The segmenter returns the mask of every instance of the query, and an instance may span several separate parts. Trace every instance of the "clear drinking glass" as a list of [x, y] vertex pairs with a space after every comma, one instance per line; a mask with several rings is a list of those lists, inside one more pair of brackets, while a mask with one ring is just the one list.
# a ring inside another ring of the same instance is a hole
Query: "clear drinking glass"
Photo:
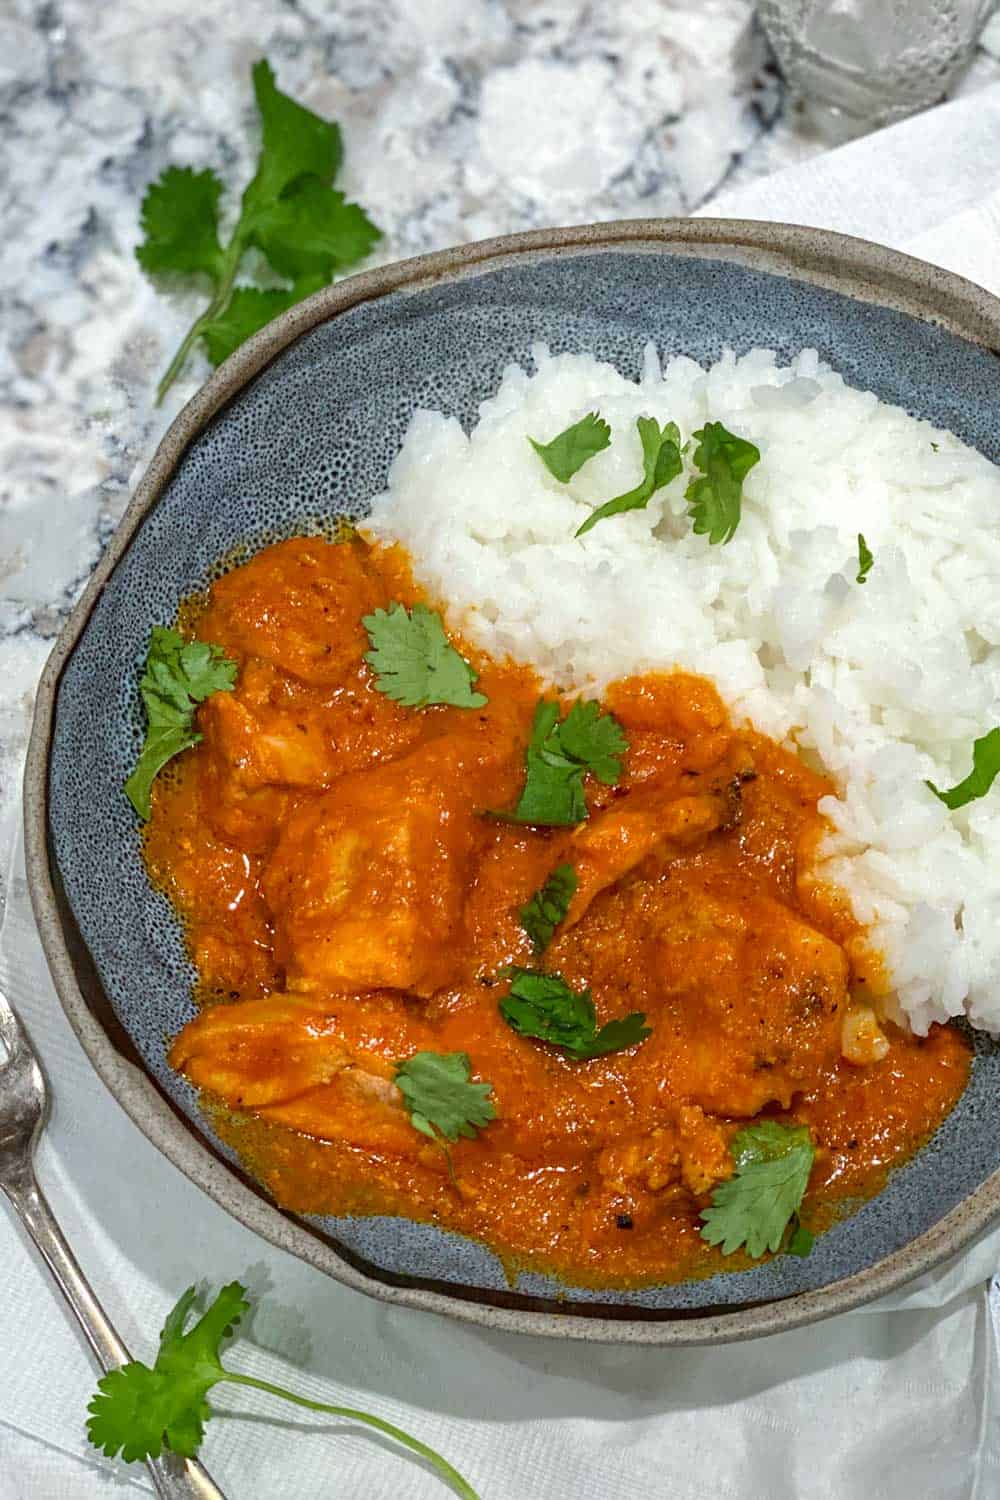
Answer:
[[967, 64], [996, 0], [760, 0], [759, 15], [793, 95], [801, 100], [812, 121], [824, 135], [846, 138], [893, 122], [940, 101]]

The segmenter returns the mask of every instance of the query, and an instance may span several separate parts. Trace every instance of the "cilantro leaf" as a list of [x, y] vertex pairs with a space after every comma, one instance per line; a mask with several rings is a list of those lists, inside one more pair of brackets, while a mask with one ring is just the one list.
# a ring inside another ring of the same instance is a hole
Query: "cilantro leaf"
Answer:
[[709, 422], [693, 435], [700, 442], [694, 453], [694, 465], [701, 470], [703, 477], [692, 479], [685, 492], [695, 534], [707, 534], [710, 544], [725, 544], [732, 540], [741, 519], [742, 485], [746, 474], [760, 460], [760, 452], [753, 443], [729, 433], [722, 424]]
[[253, 1387], [301, 1407], [365, 1424], [391, 1437], [432, 1464], [441, 1478], [465, 1500], [479, 1500], [474, 1490], [441, 1455], [397, 1427], [367, 1412], [317, 1402], [272, 1383], [228, 1369], [221, 1361], [220, 1346], [250, 1308], [246, 1288], [235, 1281], [223, 1287], [191, 1328], [186, 1325], [197, 1300], [196, 1287], [189, 1287], [166, 1318], [153, 1367], [135, 1360], [102, 1376], [88, 1408], [87, 1435], [93, 1446], [111, 1458], [120, 1452], [127, 1463], [160, 1456], [164, 1448], [191, 1459], [201, 1447], [206, 1422], [214, 1415], [206, 1393], [221, 1382]]
[[474, 1138], [478, 1130], [497, 1117], [491, 1098], [492, 1086], [489, 1082], [475, 1083], [470, 1081], [470, 1060], [465, 1052], [443, 1053], [420, 1051], [396, 1066], [395, 1081], [402, 1094], [414, 1128], [433, 1139], [438, 1139], [437, 1131], [452, 1143], [461, 1137]]
[[504, 821], [535, 826], [573, 826], [586, 820], [588, 812], [584, 795], [582, 770], [576, 763], [549, 752], [536, 752], [529, 749], [526, 755], [527, 773], [525, 786], [514, 811], [490, 810], [492, 815]]
[[620, 724], [610, 714], [602, 714], [598, 703], [578, 701], [561, 724], [558, 705], [554, 700], [541, 699], [536, 708], [531, 737], [526, 752], [526, 782], [518, 804], [512, 812], [492, 811], [490, 815], [511, 822], [547, 826], [569, 826], [583, 821], [588, 815], [583, 788], [583, 774], [589, 771], [608, 786], [616, 784], [620, 775], [619, 757], [628, 747]]
[[146, 192], [141, 209], [141, 224], [146, 238], [136, 251], [137, 258], [145, 271], [205, 272], [216, 282], [221, 271], [223, 253], [218, 238], [218, 201], [223, 189], [222, 181], [210, 170], [195, 172], [192, 168], [168, 167]]
[[856, 578], [858, 584], [864, 584], [874, 563], [874, 557], [867, 544], [863, 534], [859, 532], [857, 536], [859, 569]]
[[621, 775], [620, 757], [628, 749], [628, 742], [618, 721], [611, 714], [603, 714], [597, 701], [577, 700], [558, 730], [559, 745], [563, 753], [581, 764], [605, 785], [616, 785]]
[[124, 790], [135, 810], [145, 822], [150, 818], [152, 785], [159, 772], [171, 759], [199, 743], [202, 738], [200, 733], [179, 725], [154, 726], [150, 723], [140, 758], [131, 774], [124, 784]]
[[577, 888], [578, 881], [573, 865], [566, 863], [556, 866], [542, 886], [520, 910], [521, 923], [532, 943], [535, 954], [539, 955], [548, 947], [556, 928], [564, 918]]
[[183, 1331], [197, 1295], [195, 1286], [188, 1289], [168, 1316], [161, 1334], [159, 1350], [153, 1368], [136, 1360], [103, 1376], [89, 1405], [88, 1438], [110, 1458], [120, 1451], [127, 1462], [160, 1455], [164, 1447], [189, 1458], [196, 1455], [211, 1411], [206, 1398], [209, 1389], [227, 1376], [218, 1353], [221, 1341], [249, 1308], [244, 1288], [237, 1281], [222, 1288], [206, 1314], [187, 1332]]
[[243, 194], [243, 212], [256, 210], [275, 201], [306, 178], [313, 178], [322, 183], [331, 183], [342, 163], [343, 151], [341, 132], [337, 124], [323, 119], [278, 89], [273, 70], [265, 58], [252, 67], [252, 82], [262, 128], [262, 145], [256, 174]]
[[261, 249], [275, 270], [288, 277], [318, 276], [322, 285], [338, 270], [366, 258], [381, 235], [358, 204], [348, 202], [343, 194], [318, 182], [307, 182], [291, 196], [264, 207], [254, 216], [248, 239]]
[[147, 714], [147, 735], [138, 763], [124, 785], [125, 792], [139, 816], [147, 821], [151, 813], [151, 788], [156, 775], [166, 762], [181, 751], [198, 743], [203, 737], [193, 728], [195, 706], [215, 692], [233, 690], [237, 664], [225, 657], [220, 647], [199, 641], [185, 643], [177, 631], [154, 626], [140, 691]]
[[942, 791], [932, 782], [928, 781], [927, 785], [943, 803], [952, 810], [960, 808], [986, 795], [1000, 773], [1000, 725], [976, 740], [973, 746], [973, 769], [965, 779], [948, 790]]
[[512, 813], [498, 813], [494, 815], [513, 822], [554, 826], [571, 826], [586, 819], [587, 811], [583, 788], [583, 770], [579, 764], [562, 753], [558, 736], [559, 704], [542, 698], [536, 708], [531, 737], [526, 752], [526, 782], [517, 806]]
[[293, 290], [240, 287], [235, 290], [225, 311], [203, 325], [201, 333], [209, 360], [216, 367], [244, 342], [299, 299]]
[[[210, 304], [190, 328], [158, 386], [157, 401], [161, 401], [199, 339], [204, 339], [211, 362], [218, 363], [268, 321], [327, 283], [334, 274], [365, 258], [381, 234], [362, 210], [331, 187], [343, 157], [339, 127], [306, 109], [277, 88], [272, 68], [262, 59], [251, 72], [262, 128], [262, 143], [256, 172], [243, 194], [240, 217], [225, 247], [218, 240], [218, 203], [223, 184], [213, 172], [171, 167], [146, 192], [141, 213], [145, 239], [135, 252], [146, 272], [204, 272], [215, 288]], [[266, 291], [234, 285], [244, 257], [255, 246], [290, 286]]]
[[[807, 1187], [816, 1151], [807, 1126], [790, 1126], [767, 1120], [745, 1127], [733, 1138], [730, 1147], [736, 1169], [734, 1177], [716, 1187], [710, 1207], [701, 1212], [701, 1236], [711, 1245], [721, 1244], [723, 1254], [730, 1254], [744, 1245], [752, 1258], [760, 1258], [767, 1250], [778, 1252], [782, 1247], [788, 1225], [798, 1212]], [[794, 1253], [803, 1253], [806, 1241], [792, 1235], [799, 1248]]]
[[562, 483], [566, 484], [590, 458], [610, 445], [611, 439], [611, 427], [595, 412], [591, 412], [576, 423], [567, 428], [547, 444], [542, 444], [529, 436], [529, 441], [552, 475]]
[[397, 600], [387, 610], [379, 609], [362, 620], [372, 647], [364, 658], [376, 673], [376, 687], [388, 697], [406, 706], [420, 708], [435, 704], [472, 708], [483, 706], [489, 700], [471, 688], [478, 675], [448, 641], [439, 615], [418, 602], [410, 612]]
[[557, 974], [512, 966], [503, 971], [511, 980], [510, 992], [499, 1004], [502, 1017], [512, 1029], [522, 1035], [539, 1039], [561, 1048], [576, 1061], [588, 1060], [636, 1045], [653, 1033], [644, 1024], [646, 1015], [637, 1012], [608, 1022], [597, 1030], [595, 1009], [589, 988], [576, 992]]
[[810, 1254], [815, 1242], [815, 1235], [800, 1220], [798, 1214], [794, 1214], [790, 1223], [790, 1233], [784, 1246], [784, 1252], [800, 1258], [805, 1258]]
[[645, 507], [654, 492], [669, 483], [683, 468], [680, 450], [680, 433], [675, 423], [669, 422], [661, 430], [656, 420], [648, 417], [638, 417], [637, 424], [643, 455], [643, 479], [635, 488], [616, 497], [597, 508], [575, 533], [578, 538], [590, 531], [599, 521], [616, 514]]

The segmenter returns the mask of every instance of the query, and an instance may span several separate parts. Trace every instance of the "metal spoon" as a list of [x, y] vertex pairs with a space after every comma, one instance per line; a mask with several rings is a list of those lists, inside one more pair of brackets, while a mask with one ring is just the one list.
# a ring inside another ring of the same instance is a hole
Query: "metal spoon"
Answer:
[[[41, 1067], [23, 1028], [5, 996], [0, 991], [0, 1190], [6, 1195], [38, 1249], [67, 1303], [75, 1314], [100, 1365], [105, 1372], [128, 1362], [131, 1356], [113, 1328], [81, 1270], [39, 1186], [34, 1171], [34, 1153], [48, 1113], [48, 1094]], [[157, 1493], [164, 1500], [226, 1500], [201, 1463], [166, 1452], [162, 1457], [146, 1461]]]

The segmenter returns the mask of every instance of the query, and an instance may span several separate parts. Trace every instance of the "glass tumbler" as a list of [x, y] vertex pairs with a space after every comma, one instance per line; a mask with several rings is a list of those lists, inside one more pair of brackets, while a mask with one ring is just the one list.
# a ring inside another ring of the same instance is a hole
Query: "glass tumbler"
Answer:
[[894, 122], [940, 101], [970, 60], [980, 33], [994, 6], [996, 0], [760, 0], [759, 14], [788, 85], [822, 135], [845, 138]]

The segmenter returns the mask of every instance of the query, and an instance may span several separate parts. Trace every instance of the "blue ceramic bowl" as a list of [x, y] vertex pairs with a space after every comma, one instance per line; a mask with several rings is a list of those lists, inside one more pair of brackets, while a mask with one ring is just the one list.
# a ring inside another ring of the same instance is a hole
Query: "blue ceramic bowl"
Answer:
[[214, 1136], [189, 1086], [166, 1063], [167, 1042], [192, 1015], [192, 973], [174, 912], [146, 881], [135, 816], [121, 791], [143, 733], [137, 679], [152, 625], [172, 622], [182, 599], [211, 580], [220, 560], [299, 532], [327, 528], [333, 516], [359, 517], [382, 486], [415, 407], [434, 406], [470, 424], [509, 360], [526, 361], [532, 341], [543, 339], [555, 350], [592, 351], [634, 377], [648, 337], [664, 352], [713, 361], [725, 347], [770, 346], [784, 358], [812, 345], [851, 381], [949, 429], [1000, 462], [1000, 417], [996, 399], [1000, 304], [959, 279], [859, 241], [783, 226], [687, 221], [638, 223], [535, 234], [453, 251], [369, 273], [325, 291], [269, 326], [220, 370], [173, 425], [91, 585], [61, 637], [40, 693], [26, 792], [30, 872], [39, 923], [63, 1002], [102, 1076], [151, 1139], [240, 1219], [339, 1278], [382, 1297], [459, 1314], [493, 1325], [601, 1339], [689, 1342], [751, 1336], [837, 1311], [897, 1285], [967, 1242], [997, 1212], [1000, 1157], [1000, 1050], [980, 1038], [969, 1090], [931, 1142], [856, 1214], [821, 1237], [808, 1260], [779, 1257], [752, 1270], [626, 1293], [576, 1289], [539, 1274], [524, 1274], [511, 1289], [497, 1258], [481, 1245], [433, 1227], [394, 1218], [300, 1219], [273, 1206]]

